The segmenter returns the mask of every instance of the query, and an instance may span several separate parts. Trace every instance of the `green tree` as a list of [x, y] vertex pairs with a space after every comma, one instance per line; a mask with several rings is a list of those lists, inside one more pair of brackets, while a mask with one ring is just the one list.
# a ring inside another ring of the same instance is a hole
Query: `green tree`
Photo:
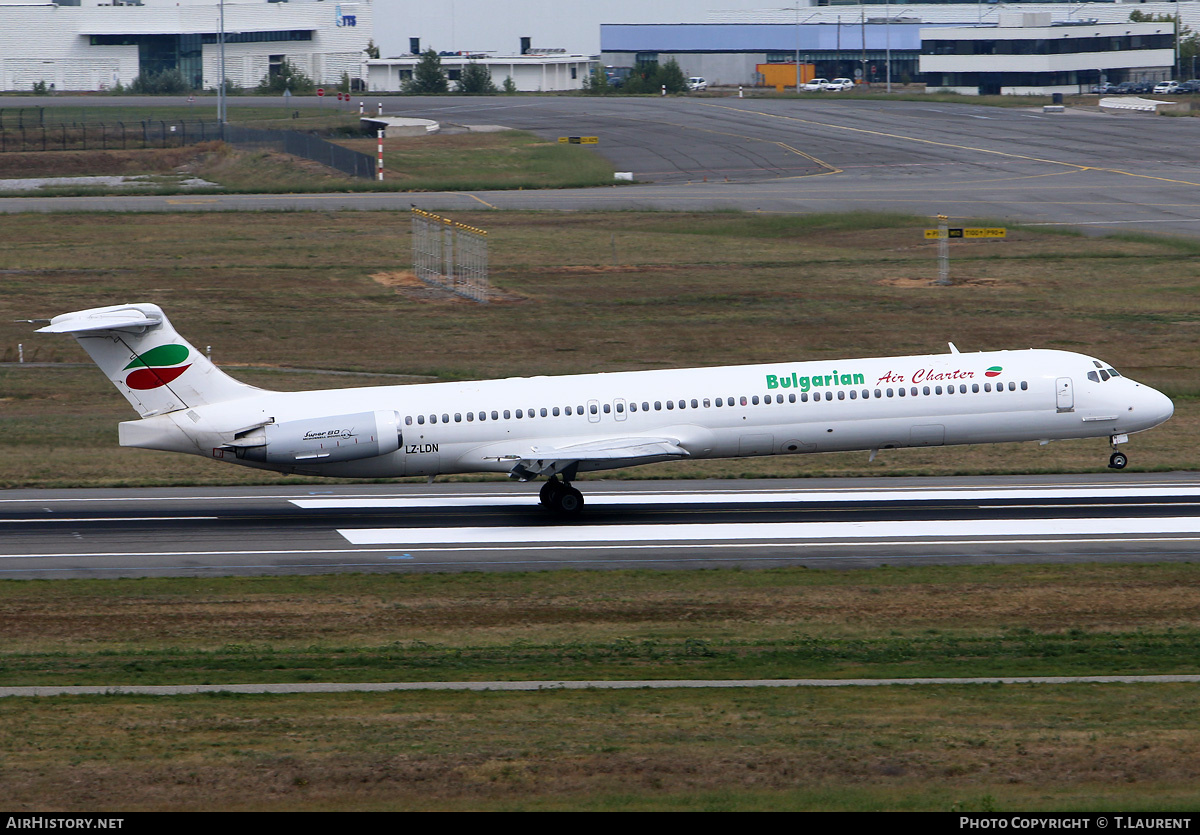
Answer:
[[582, 89], [584, 93], [592, 95], [605, 95], [613, 92], [613, 87], [609, 84], [607, 75], [603, 67], [593, 68], [588, 78], [584, 81]]
[[511, 76], [506, 76], [503, 86], [503, 92], [510, 95], [518, 92], [517, 87]]
[[1194, 60], [1200, 56], [1200, 36], [1180, 21], [1177, 15], [1155, 14], [1135, 10], [1130, 12], [1129, 18], [1130, 22], [1153, 22], [1174, 23], [1177, 41], [1179, 61], [1178, 72], [1182, 75], [1195, 76], [1192, 70]]
[[414, 70], [413, 78], [404, 85], [404, 92], [411, 94], [440, 94], [449, 92], [449, 84], [445, 73], [442, 68], [440, 58], [434, 50], [430, 48], [424, 52]]
[[672, 57], [658, 69], [653, 80], [660, 89], [664, 87], [668, 93], [680, 93], [686, 91], [686, 78], [676, 60]]
[[463, 68], [457, 85], [456, 92], [468, 95], [495, 95], [498, 91], [492, 80], [490, 72], [486, 66], [472, 60]]
[[377, 45], [375, 45], [373, 39], [369, 39], [368, 44], [364, 51], [369, 59], [380, 59], [380, 51]]
[[622, 85], [622, 91], [629, 94], [638, 94], [652, 92], [659, 92], [653, 81], [658, 72], [658, 61], [638, 61]]
[[276, 71], [270, 72], [258, 83], [257, 92], [261, 94], [282, 94], [285, 90], [289, 90], [294, 94], [308, 94], [313, 92], [316, 87], [315, 82], [304, 73], [292, 65], [287, 59], [283, 59]]

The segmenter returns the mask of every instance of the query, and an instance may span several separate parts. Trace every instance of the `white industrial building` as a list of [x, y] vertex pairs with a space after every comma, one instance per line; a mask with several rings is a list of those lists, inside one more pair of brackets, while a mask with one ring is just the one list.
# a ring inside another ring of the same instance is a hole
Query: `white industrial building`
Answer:
[[[464, 68], [472, 63], [487, 68], [497, 89], [502, 88], [506, 78], [511, 78], [516, 90], [523, 92], [543, 92], [576, 90], [581, 89], [595, 62], [591, 56], [556, 52], [544, 54], [534, 52], [520, 55], [467, 54], [440, 56], [441, 66], [453, 90]], [[421, 60], [420, 55], [407, 55], [399, 57], [366, 61], [366, 77], [367, 89], [372, 92], [400, 92], [412, 77], [416, 66]]]
[[[131, 84], [141, 72], [154, 73], [178, 69], [187, 83], [198, 89], [216, 88], [219, 79], [221, 16], [219, 0], [62, 0], [58, 3], [0, 1], [0, 91], [28, 91], [40, 83], [59, 91], [95, 91]], [[335, 84], [346, 74], [352, 79], [361, 78], [365, 50], [373, 37], [373, 7], [370, 0], [349, 2], [240, 0], [224, 0], [225, 75], [234, 85], [252, 89], [284, 60], [318, 83]]]
[[411, 0], [376, 0], [375, 38], [384, 58], [407, 52], [409, 38], [419, 38], [424, 46], [440, 51], [482, 51], [496, 54], [517, 52], [520, 39], [527, 36], [535, 49], [561, 48], [569, 52], [593, 55], [600, 53], [602, 24], [740, 24], [843, 25], [871, 19], [902, 18], [920, 20], [925, 25], [995, 23], [1000, 12], [1018, 10], [1050, 11], [1054, 20], [1095, 19], [1102, 23], [1124, 22], [1134, 10], [1156, 15], [1180, 15], [1182, 23], [1200, 32], [1200, 0], [1177, 2], [1071, 2], [1047, 3], [964, 0], [936, 3], [873, 2], [860, 7], [837, 0], [666, 0], [650, 3], [640, 0], [457, 0], [440, 3], [416, 3]]
[[1112, 82], [1171, 79], [1176, 58], [1174, 22], [1102, 23], [1087, 19], [1053, 20], [1051, 12], [1006, 12], [992, 25], [921, 30], [922, 52], [919, 65], [929, 90], [944, 89], [967, 94], [1042, 95], [1079, 92], [1102, 81]]

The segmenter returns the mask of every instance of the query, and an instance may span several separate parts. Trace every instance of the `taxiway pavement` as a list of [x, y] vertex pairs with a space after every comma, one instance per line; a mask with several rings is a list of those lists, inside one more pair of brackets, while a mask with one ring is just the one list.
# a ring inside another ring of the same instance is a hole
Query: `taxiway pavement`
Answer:
[[1037, 110], [928, 102], [809, 98], [805, 99], [513, 97], [491, 97], [396, 97], [380, 99], [387, 114], [435, 119], [446, 124], [498, 124], [532, 131], [545, 138], [593, 134], [601, 140], [594, 149], [637, 178], [638, 184], [607, 188], [486, 192], [259, 195], [206, 195], [0, 198], [0, 211], [406, 210], [412, 205], [434, 211], [465, 211], [491, 208], [575, 211], [611, 209], [704, 210], [727, 209], [779, 213], [804, 213], [861, 210], [1070, 227], [1094, 231], [1132, 230], [1200, 235], [1200, 166], [1193, 151], [1200, 136], [1200, 119], [1107, 114], [1082, 108], [1050, 115]]

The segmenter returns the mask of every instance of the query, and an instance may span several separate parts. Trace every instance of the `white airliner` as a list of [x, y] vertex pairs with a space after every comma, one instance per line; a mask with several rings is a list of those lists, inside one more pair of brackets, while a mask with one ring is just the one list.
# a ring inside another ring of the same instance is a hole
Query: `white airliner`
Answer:
[[1109, 466], [1120, 470], [1128, 461], [1115, 445], [1172, 417], [1173, 404], [1164, 394], [1121, 375], [1105, 362], [1057, 349], [961, 353], [951, 344], [948, 354], [560, 376], [275, 393], [231, 379], [176, 333], [158, 305], [138, 302], [58, 315], [38, 332], [72, 334], [141, 416], [118, 425], [121, 446], [181, 452], [278, 472], [323, 476], [374, 478], [462, 473], [504, 473], [524, 481], [546, 476], [540, 496], [544, 506], [566, 515], [581, 510], [584, 498], [571, 483], [579, 473], [666, 461], [862, 450], [965, 444], [1108, 437], [1114, 449]]

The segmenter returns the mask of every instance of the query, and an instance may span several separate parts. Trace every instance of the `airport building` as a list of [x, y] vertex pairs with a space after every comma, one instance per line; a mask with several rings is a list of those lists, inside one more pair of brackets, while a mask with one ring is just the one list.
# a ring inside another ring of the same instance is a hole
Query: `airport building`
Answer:
[[793, 85], [814, 77], [847, 77], [869, 82], [917, 81], [922, 21], [904, 17], [859, 17], [857, 10], [822, 22], [766, 22], [690, 24], [610, 24], [601, 26], [602, 64], [615, 67], [633, 67], [640, 63], [676, 60], [685, 76], [701, 76], [711, 85]]
[[[177, 70], [194, 89], [214, 89], [220, 77], [221, 4], [214, 0], [63, 0], [56, 2], [18, 2], [3, 0], [0, 7], [0, 91], [30, 91], [38, 84], [57, 91], [98, 91], [131, 84], [140, 74]], [[224, 0], [225, 75], [235, 86], [254, 88], [285, 61], [318, 83], [335, 84], [346, 75], [353, 79], [361, 78], [365, 51], [373, 37], [373, 4], [368, 0], [350, 2], [239, 0]]]
[[[929, 27], [995, 24], [1004, 11], [1049, 11], [1055, 21], [1092, 20], [1102, 23], [1126, 22], [1133, 10], [1156, 16], [1179, 14], [1182, 24], [1200, 32], [1200, 0], [1129, 2], [987, 2], [964, 0], [936, 3], [868, 2], [862, 5], [835, 0], [795, 0], [785, 3], [756, 0], [660, 0], [654, 3], [633, 0], [457, 0], [450, 3], [413, 3], [408, 0], [377, 0], [376, 39], [384, 58], [406, 52], [409, 37], [417, 37], [437, 51], [478, 51], [496, 54], [511, 51], [518, 38], [528, 37], [537, 48], [558, 47], [569, 53], [595, 55], [603, 51], [626, 51], [620, 43], [602, 43], [602, 27], [609, 25], [661, 26], [660, 33], [680, 25], [729, 24], [795, 27], [819, 26], [834, 29], [833, 46], [821, 45], [823, 51], [836, 50], [837, 28], [847, 38], [850, 25], [869, 26], [871, 21], [911, 19]], [[715, 55], [728, 46], [699, 43], [691, 45], [701, 54]], [[764, 41], [747, 46], [750, 51], [780, 51], [781, 44]], [[795, 51], [796, 38], [789, 37], [782, 51]], [[868, 52], [876, 44], [875, 35], [866, 34]], [[900, 47], [919, 51], [914, 42]], [[725, 76], [728, 72], [720, 66], [716, 74]], [[816, 52], [816, 42], [807, 45]]]
[[[453, 90], [464, 68], [472, 63], [485, 67], [490, 73], [493, 83], [498, 89], [503, 87], [506, 78], [511, 78], [517, 92], [530, 92], [581, 90], [596, 60], [590, 55], [568, 54], [561, 50], [542, 52], [531, 50], [522, 54], [500, 55], [485, 53], [464, 53], [440, 56], [441, 66]], [[408, 54], [392, 58], [370, 60], [366, 61], [366, 77], [367, 89], [372, 92], [400, 92], [412, 78], [416, 66], [421, 60], [420, 54]]]
[[928, 89], [944, 89], [967, 94], [1028, 94], [1079, 93], [1103, 81], [1111, 82], [1171, 80], [1176, 61], [1174, 24], [1170, 22], [1130, 22], [1101, 24], [1094, 20], [1077, 19], [1054, 21], [1050, 12], [1009, 12], [1001, 15], [997, 25], [923, 30], [920, 67]]
[[1096, 83], [1172, 79], [1176, 60], [1173, 22], [1130, 22], [1131, 11], [1160, 16], [1179, 14], [1183, 26], [1191, 15], [1200, 29], [1200, 3], [1126, 4], [1122, 3], [973, 5], [949, 4], [829, 6], [710, 14], [708, 23], [601, 25], [602, 63], [616, 68], [675, 59], [686, 76], [703, 76], [710, 85], [759, 85], [791, 87], [810, 78], [844, 77], [867, 83], [923, 82], [928, 90], [948, 89], [967, 94], [1039, 94], [1084, 92]]

